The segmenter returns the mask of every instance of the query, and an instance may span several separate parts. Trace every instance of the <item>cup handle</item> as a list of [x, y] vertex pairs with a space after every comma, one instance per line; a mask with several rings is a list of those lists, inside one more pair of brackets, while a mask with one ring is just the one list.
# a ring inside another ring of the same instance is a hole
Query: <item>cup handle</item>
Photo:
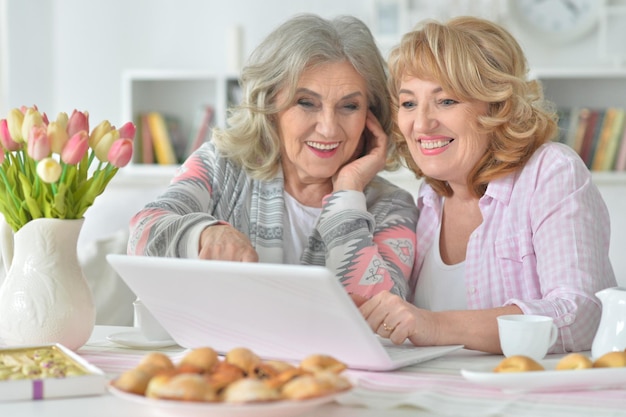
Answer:
[[552, 326], [550, 338], [549, 348], [553, 346], [557, 339], [558, 335], [558, 328], [555, 323], [552, 323]]

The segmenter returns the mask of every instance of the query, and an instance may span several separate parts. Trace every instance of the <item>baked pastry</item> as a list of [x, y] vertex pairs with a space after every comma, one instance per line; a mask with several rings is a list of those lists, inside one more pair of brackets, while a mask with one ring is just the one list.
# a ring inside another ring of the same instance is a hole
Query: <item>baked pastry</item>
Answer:
[[202, 402], [211, 402], [222, 401], [232, 403], [266, 402], [287, 399], [295, 400], [322, 396], [341, 391], [351, 387], [349, 380], [338, 374], [347, 366], [341, 362], [327, 355], [312, 355], [304, 359], [299, 367], [280, 361], [263, 361], [252, 350], [245, 348], [234, 348], [226, 354], [221, 362], [215, 350], [209, 347], [193, 349], [185, 354], [178, 365], [175, 365], [167, 355], [157, 352], [148, 353], [136, 367], [123, 373], [110, 384], [126, 392], [155, 399]]
[[270, 366], [277, 370], [279, 372], [285, 371], [285, 370], [297, 368], [292, 364], [284, 361], [274, 360], [268, 360], [264, 362], [265, 364]]
[[150, 379], [148, 384], [145, 390], [145, 396], [152, 398], [159, 398], [162, 387], [170, 381], [174, 375], [178, 374], [180, 372], [173, 370], [168, 371], [164, 371], [154, 376]]
[[143, 357], [137, 366], [138, 369], [141, 369], [148, 373], [152, 375], [162, 371], [166, 371], [174, 369], [174, 365], [170, 358], [163, 353], [159, 352], [150, 352]]
[[250, 349], [242, 347], [238, 347], [232, 349], [226, 353], [225, 358], [226, 362], [237, 366], [243, 370], [247, 375], [252, 375], [256, 366], [262, 362], [261, 358], [254, 353]]
[[332, 378], [331, 375], [338, 376], [330, 371], [321, 371], [317, 373], [299, 376], [285, 383], [281, 389], [281, 393], [284, 398], [299, 400], [313, 398], [322, 396], [345, 389], [350, 386], [347, 380], [341, 381], [337, 378]]
[[301, 368], [292, 368], [283, 371], [274, 376], [270, 378], [265, 380], [266, 385], [276, 388], [280, 388], [293, 379], [305, 375], [311, 374], [312, 373]]
[[506, 358], [499, 363], [495, 369], [494, 367], [494, 372], [516, 372], [539, 371], [546, 369], [540, 364], [533, 359], [529, 357], [521, 355], [515, 355]]
[[222, 400], [231, 403], [241, 403], [258, 402], [273, 401], [281, 399], [280, 392], [276, 389], [268, 386], [260, 380], [252, 378], [243, 378], [245, 379], [240, 379], [228, 385], [222, 393]]
[[199, 402], [208, 402], [217, 401], [218, 397], [216, 392], [210, 385], [206, 383], [205, 378], [201, 375], [193, 373], [179, 373], [168, 377], [164, 376], [162, 381], [155, 385], [150, 387], [150, 396], [154, 398], [172, 400], [190, 401]]
[[218, 362], [209, 374], [205, 375], [205, 381], [217, 391], [219, 391], [228, 385], [237, 380], [244, 378], [245, 374], [243, 370], [237, 366], [226, 362]]
[[123, 391], [139, 395], [144, 395], [147, 387], [153, 375], [140, 368], [134, 368], [124, 372], [112, 382], [113, 386]]
[[594, 368], [619, 367], [626, 367], [626, 351], [613, 351], [605, 354], [596, 359], [593, 363]]
[[300, 364], [300, 368], [309, 371], [313, 372], [326, 371], [330, 371], [335, 373], [339, 373], [346, 369], [347, 365], [331, 356], [318, 354], [314, 354], [307, 357], [302, 360]]
[[196, 348], [188, 352], [180, 361], [178, 367], [182, 372], [192, 372], [203, 373], [210, 372], [219, 360], [217, 352], [213, 349], [209, 347], [203, 347], [201, 348]]
[[586, 369], [591, 368], [593, 364], [590, 358], [580, 353], [570, 353], [562, 358], [556, 365], [555, 370], [571, 370]]
[[263, 380], [271, 378], [279, 374], [281, 372], [271, 365], [265, 362], [261, 362], [254, 367], [251, 375], [248, 376], [255, 378]]

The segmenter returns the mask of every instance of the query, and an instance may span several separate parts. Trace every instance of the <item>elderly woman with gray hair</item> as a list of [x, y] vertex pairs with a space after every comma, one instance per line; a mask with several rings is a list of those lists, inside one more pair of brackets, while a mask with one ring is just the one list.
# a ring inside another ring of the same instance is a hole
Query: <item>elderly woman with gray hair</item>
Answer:
[[271, 32], [252, 53], [241, 74], [242, 102], [230, 110], [226, 129], [214, 129], [212, 138], [186, 160], [165, 192], [132, 218], [128, 253], [136, 255], [213, 259], [233, 261], [322, 265], [332, 270], [348, 292], [368, 298], [385, 290], [405, 298], [415, 254], [417, 211], [412, 195], [376, 175], [380, 170], [399, 168], [394, 143], [389, 138], [392, 122], [384, 61], [367, 26], [357, 18], [345, 16], [327, 20], [314, 15], [304, 14], [293, 17]]

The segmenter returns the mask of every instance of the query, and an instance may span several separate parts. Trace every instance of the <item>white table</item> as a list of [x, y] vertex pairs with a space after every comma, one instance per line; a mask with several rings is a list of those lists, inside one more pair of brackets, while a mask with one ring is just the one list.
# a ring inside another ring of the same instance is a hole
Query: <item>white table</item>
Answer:
[[[503, 357], [463, 350], [441, 358], [393, 372], [379, 373], [353, 372], [353, 376], [374, 381], [386, 380], [396, 386], [404, 380], [409, 382], [405, 393], [396, 393], [369, 391], [371, 398], [379, 398], [391, 408], [383, 409], [330, 403], [301, 416], [304, 417], [322, 416], [327, 417], [364, 417], [383, 416], [388, 417], [419, 416], [493, 416], [497, 415], [512, 416], [626, 416], [626, 389], [592, 393], [583, 392], [579, 394], [505, 395], [496, 390], [483, 389], [464, 380], [459, 374], [460, 369], [483, 364], [495, 366]], [[99, 396], [52, 399], [0, 403], [0, 416], [14, 417], [25, 416], [94, 417], [131, 416], [138, 417], [159, 415], [156, 409], [121, 399], [107, 393]], [[129, 328], [110, 326], [96, 326], [93, 334], [86, 346], [79, 350], [80, 354], [105, 371], [112, 377], [121, 364], [107, 361], [107, 355], [120, 357], [127, 354], [130, 362], [143, 356], [147, 351], [122, 348], [107, 340], [105, 336]], [[396, 406], [397, 400], [409, 395], [417, 395], [419, 406]], [[176, 355], [183, 351], [180, 347], [162, 349], [169, 354]], [[572, 398], [577, 402], [574, 406], [571, 402]]]

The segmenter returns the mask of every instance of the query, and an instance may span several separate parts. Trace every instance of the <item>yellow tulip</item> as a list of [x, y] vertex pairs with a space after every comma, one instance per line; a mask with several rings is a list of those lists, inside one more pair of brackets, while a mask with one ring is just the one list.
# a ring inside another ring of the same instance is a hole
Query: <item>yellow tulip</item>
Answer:
[[60, 155], [62, 151], [69, 138], [66, 129], [59, 123], [57, 118], [57, 121], [50, 122], [47, 128], [47, 134], [50, 140], [51, 151]]
[[65, 112], [59, 112], [56, 119], [56, 122], [59, 127], [65, 130], [67, 129], [69, 118], [68, 114]]
[[24, 140], [27, 140], [31, 131], [33, 127], [37, 126], [38, 127], [44, 125], [42, 115], [36, 109], [32, 108], [28, 108], [25, 113], [22, 125], [21, 133]]
[[10, 110], [7, 116], [7, 120], [8, 128], [11, 138], [18, 143], [22, 143], [26, 141], [22, 135], [22, 128], [24, 117], [24, 115], [19, 109], [15, 108]]
[[44, 182], [49, 183], [53, 183], [59, 180], [62, 173], [62, 168], [59, 162], [53, 158], [47, 157], [38, 162], [36, 169], [38, 175]]
[[101, 162], [108, 162], [108, 153], [112, 145], [119, 137], [119, 133], [117, 130], [113, 129], [100, 138], [100, 139], [93, 148], [96, 156]]
[[108, 120], [104, 120], [94, 128], [90, 135], [89, 140], [89, 146], [94, 149], [95, 149], [98, 143], [102, 138], [102, 137], [108, 133], [112, 130], [112, 126]]

